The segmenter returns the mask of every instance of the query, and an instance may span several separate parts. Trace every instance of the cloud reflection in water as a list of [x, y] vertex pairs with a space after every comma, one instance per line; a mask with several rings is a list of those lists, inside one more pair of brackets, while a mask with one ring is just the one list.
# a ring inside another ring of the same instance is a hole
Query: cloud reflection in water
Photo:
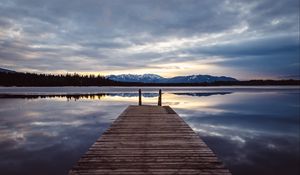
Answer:
[[[276, 92], [271, 93], [235, 93], [228, 95], [222, 97], [222, 101], [217, 99], [217, 96], [198, 99], [204, 100], [211, 104], [209, 108], [201, 108], [196, 113], [193, 107], [190, 111], [187, 107], [175, 109], [178, 113], [183, 114], [185, 121], [196, 131], [227, 165], [234, 174], [299, 174], [298, 164], [300, 163], [299, 158], [299, 107], [291, 104], [299, 104], [299, 94]], [[220, 113], [212, 113], [214, 107]], [[218, 100], [217, 102], [213, 103], [214, 100]]]
[[[233, 91], [223, 92], [167, 92], [163, 94], [163, 104], [172, 106], [183, 118], [205, 141], [217, 154], [221, 158], [234, 174], [296, 174], [300, 171], [298, 167], [299, 159], [299, 91], [274, 90], [270, 91], [266, 90], [257, 92], [251, 91]], [[69, 169], [99, 136], [108, 128], [110, 124], [128, 105], [137, 103], [137, 93], [121, 93], [99, 93], [82, 95], [78, 94], [32, 95], [2, 94], [0, 100], [1, 104], [0, 109], [0, 164], [1, 174], [66, 174]], [[143, 99], [144, 104], [157, 104], [157, 94], [146, 92]]]

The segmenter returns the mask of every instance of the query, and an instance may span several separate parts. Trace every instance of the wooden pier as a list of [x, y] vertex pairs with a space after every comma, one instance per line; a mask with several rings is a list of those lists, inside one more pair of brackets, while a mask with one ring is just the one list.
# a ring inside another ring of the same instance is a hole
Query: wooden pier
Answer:
[[138, 175], [142, 174], [173, 175], [197, 175], [218, 175], [227, 175], [231, 174], [218, 159], [212, 151], [201, 139], [174, 111], [170, 106], [142, 106], [140, 101], [138, 106], [130, 106], [115, 120], [111, 126], [90, 148], [81, 158], [75, 166], [70, 170], [69, 175], [102, 175], [106, 175], [110, 174], [115, 175]]

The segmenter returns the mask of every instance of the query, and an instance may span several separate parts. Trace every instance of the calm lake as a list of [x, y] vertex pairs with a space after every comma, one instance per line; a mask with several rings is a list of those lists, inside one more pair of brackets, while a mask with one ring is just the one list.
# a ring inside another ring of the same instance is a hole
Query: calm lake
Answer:
[[[275, 86], [263, 87], [183, 87], [161, 88], [163, 92], [162, 100], [164, 105], [170, 105], [208, 145], [226, 165], [234, 175], [244, 175], [248, 174], [263, 175], [270, 174], [295, 175], [299, 174], [299, 162], [300, 94], [299, 87]], [[17, 174], [39, 175], [50, 174], [60, 175], [67, 174], [69, 170], [96, 140], [110, 125], [128, 105], [136, 105], [138, 101], [137, 87], [126, 88], [116, 87], [60, 87], [44, 88], [38, 87], [34, 88], [0, 87], [0, 174], [6, 175]], [[157, 105], [158, 87], [150, 88], [142, 88], [143, 94], [143, 105]]]

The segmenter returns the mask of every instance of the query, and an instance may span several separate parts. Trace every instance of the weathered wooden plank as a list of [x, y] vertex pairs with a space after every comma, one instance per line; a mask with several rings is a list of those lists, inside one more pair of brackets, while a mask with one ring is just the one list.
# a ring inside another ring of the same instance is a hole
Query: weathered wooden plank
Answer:
[[159, 175], [178, 174], [183, 174], [187, 175], [197, 174], [210, 175], [214, 174], [219, 175], [230, 175], [229, 170], [225, 168], [223, 164], [201, 139], [176, 113], [173, 109], [168, 106], [129, 106], [113, 123], [109, 129], [97, 140], [81, 158], [75, 166], [70, 170], [69, 175], [75, 175], [80, 174], [84, 175], [109, 174], [124, 174], [128, 175], [143, 174], [155, 174]]

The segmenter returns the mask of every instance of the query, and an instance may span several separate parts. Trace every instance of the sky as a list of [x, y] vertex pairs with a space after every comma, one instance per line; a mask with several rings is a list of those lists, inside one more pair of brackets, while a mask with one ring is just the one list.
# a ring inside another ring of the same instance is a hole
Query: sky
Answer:
[[299, 0], [293, 0], [185, 0], [0, 0], [0, 67], [20, 71], [43, 73], [66, 73], [99, 74], [104, 75], [130, 73], [135, 74], [154, 73], [166, 77], [197, 74], [221, 75], [230, 76], [242, 80], [264, 78], [280, 79], [287, 78], [299, 78], [300, 71], [299, 50]]

